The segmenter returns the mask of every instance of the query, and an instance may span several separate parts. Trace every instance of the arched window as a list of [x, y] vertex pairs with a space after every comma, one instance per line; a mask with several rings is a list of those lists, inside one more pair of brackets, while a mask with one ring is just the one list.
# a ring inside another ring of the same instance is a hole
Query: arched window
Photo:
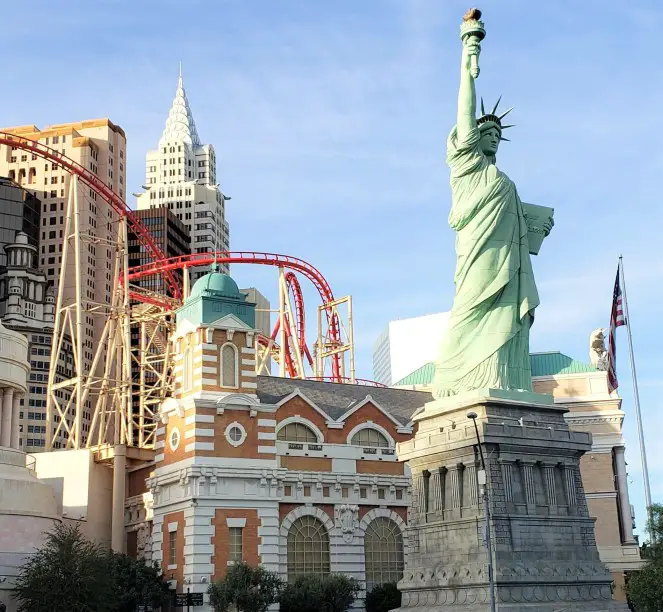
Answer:
[[193, 383], [193, 370], [192, 353], [192, 349], [189, 347], [185, 349], [183, 363], [183, 390], [186, 391], [191, 390]]
[[293, 442], [314, 443], [318, 443], [318, 437], [312, 429], [301, 423], [293, 422], [285, 425], [278, 431], [277, 440], [284, 441]]
[[353, 445], [367, 447], [389, 447], [390, 443], [384, 435], [376, 429], [370, 428], [364, 428], [355, 433], [351, 439], [350, 444]]
[[394, 521], [384, 517], [378, 517], [371, 522], [366, 529], [364, 541], [365, 551], [365, 566], [367, 591], [371, 590], [373, 586], [390, 582], [397, 582], [402, 578], [404, 565], [403, 540], [401, 532], [398, 526]]
[[327, 575], [330, 571], [330, 560], [329, 537], [326, 529], [322, 522], [313, 516], [305, 515], [294, 521], [288, 533], [287, 546], [287, 562], [288, 580], [293, 581], [298, 575], [305, 574]]
[[221, 374], [220, 387], [238, 387], [238, 358], [237, 349], [234, 344], [228, 343], [221, 348], [220, 360], [221, 358]]

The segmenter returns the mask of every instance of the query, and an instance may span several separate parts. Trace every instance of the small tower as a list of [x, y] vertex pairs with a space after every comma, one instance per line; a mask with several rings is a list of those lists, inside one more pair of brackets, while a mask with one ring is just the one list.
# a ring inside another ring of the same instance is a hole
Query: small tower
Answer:
[[[232, 536], [238, 544], [242, 558], [255, 565], [261, 563], [272, 569], [278, 569], [278, 557], [260, 551], [278, 549], [278, 503], [275, 406], [260, 403], [257, 394], [257, 379], [255, 371], [255, 305], [240, 292], [234, 280], [214, 267], [200, 278], [176, 315], [176, 328], [171, 339], [175, 365], [173, 393], [161, 405], [161, 425], [156, 431], [155, 469], [148, 481], [153, 497], [153, 559], [163, 564], [179, 592], [189, 583], [193, 593], [205, 592], [208, 581], [224, 576], [229, 562], [228, 541]], [[194, 553], [194, 547], [202, 544], [205, 550]]]

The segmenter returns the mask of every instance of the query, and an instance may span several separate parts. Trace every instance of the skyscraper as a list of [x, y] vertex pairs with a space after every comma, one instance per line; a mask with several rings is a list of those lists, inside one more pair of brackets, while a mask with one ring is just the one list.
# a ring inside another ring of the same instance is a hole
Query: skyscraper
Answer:
[[25, 190], [16, 183], [14, 177], [8, 178], [0, 177], [0, 269], [6, 265], [6, 255], [3, 247], [10, 244], [14, 243], [17, 232], [24, 232], [30, 244], [36, 247], [39, 241], [40, 221], [40, 201], [31, 193]]
[[[17, 182], [41, 200], [41, 223], [39, 241], [39, 266], [52, 286], [58, 287], [65, 227], [66, 205], [72, 178], [66, 170], [35, 155], [8, 145], [0, 145], [0, 176], [14, 177]], [[123, 130], [107, 118], [48, 126], [43, 131], [32, 125], [0, 129], [1, 131], [36, 141], [66, 156], [95, 174], [110, 188], [124, 198], [126, 182], [126, 138]], [[78, 189], [81, 262], [81, 297], [87, 306], [107, 305], [111, 302], [113, 249], [109, 241], [116, 240], [117, 214], [110, 205], [89, 188], [79, 182]], [[93, 358], [106, 322], [102, 316], [85, 316], [82, 322], [82, 370], [90, 371]], [[76, 294], [75, 260], [71, 257], [64, 272], [63, 300], [74, 301]], [[83, 416], [82, 442], [86, 439], [91, 416], [91, 399], [87, 399]]]
[[[138, 210], [166, 206], [186, 225], [191, 238], [191, 253], [201, 253], [229, 249], [229, 226], [225, 219], [225, 203], [227, 199], [220, 189], [217, 180], [215, 151], [212, 145], [201, 143], [185, 91], [181, 71], [176, 92], [157, 150], [148, 151], [146, 158], [146, 168], [145, 191], [138, 196]], [[208, 267], [201, 266], [190, 270], [192, 283], [208, 271]], [[221, 271], [228, 272], [227, 265], [221, 264]]]

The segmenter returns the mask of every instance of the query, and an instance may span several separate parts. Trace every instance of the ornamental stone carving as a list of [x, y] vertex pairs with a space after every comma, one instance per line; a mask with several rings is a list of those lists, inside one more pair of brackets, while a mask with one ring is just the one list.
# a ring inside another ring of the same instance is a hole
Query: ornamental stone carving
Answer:
[[352, 542], [355, 530], [357, 529], [359, 523], [358, 518], [358, 513], [359, 507], [356, 505], [345, 504], [335, 507], [335, 518], [336, 524], [341, 530], [344, 541], [348, 543]]

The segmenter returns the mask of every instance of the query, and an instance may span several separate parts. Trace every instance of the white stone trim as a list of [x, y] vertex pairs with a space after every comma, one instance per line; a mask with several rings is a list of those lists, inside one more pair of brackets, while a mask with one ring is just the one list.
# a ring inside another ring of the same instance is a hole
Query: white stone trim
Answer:
[[368, 393], [365, 398], [352, 407], [335, 421], [339, 423], [343, 423], [353, 414], [369, 403], [373, 405], [377, 410], [381, 412], [397, 427], [404, 427], [402, 423], [386, 410]]
[[274, 419], [267, 419], [259, 418], [257, 422], [259, 428], [260, 427], [270, 427], [275, 428], [278, 422]]
[[321, 430], [311, 421], [305, 418], [298, 415], [293, 415], [295, 416], [285, 418], [277, 423], [275, 432], [277, 435], [282, 428], [291, 423], [299, 423], [304, 425], [308, 427], [315, 433], [318, 438], [316, 443], [320, 444], [324, 442], [324, 436]]
[[243, 347], [241, 348], [241, 352], [242, 354], [251, 355], [255, 355], [256, 353], [256, 349], [252, 347]]
[[251, 382], [245, 382], [241, 384], [243, 385], [242, 386], [246, 388], [257, 389], [257, 383]]
[[241, 364], [244, 365], [246, 365], [255, 366], [256, 362], [256, 360], [254, 359], [248, 359], [242, 358], [241, 360]]
[[190, 429], [185, 432], [185, 438], [189, 439], [193, 437], [214, 437], [214, 429], [208, 428], [203, 429], [198, 428], [194, 429]]
[[[225, 430], [224, 435], [228, 443], [233, 447], [237, 447], [243, 444], [247, 437], [247, 433], [246, 430], [242, 424], [236, 421], [231, 423], [227, 426]], [[236, 441], [231, 438], [229, 434], [232, 429], [236, 427], [241, 431], [241, 438]]]
[[154, 457], [155, 462], [159, 462], [164, 460], [165, 455], [162, 453], [155, 455], [155, 459]]
[[276, 454], [276, 446], [267, 446], [259, 445], [258, 448], [258, 453], [261, 454]]
[[186, 445], [185, 448], [185, 452], [200, 451], [210, 451], [214, 450], [214, 442], [194, 442]]
[[329, 421], [329, 415], [308, 398], [300, 391], [298, 386], [294, 391], [285, 397], [280, 400], [276, 405], [278, 407], [284, 406], [287, 402], [296, 397], [300, 397], [302, 399], [312, 408], [316, 411], [324, 418]]
[[226, 517], [226, 523], [227, 527], [232, 528], [243, 528], [246, 526], [247, 518], [242, 518], [234, 517], [236, 518]]
[[178, 522], [169, 522], [167, 527], [168, 533], [177, 531], [178, 527]]
[[197, 423], [213, 423], [215, 419], [214, 420], [214, 415], [196, 414], [192, 415], [186, 416], [184, 420], [184, 424], [188, 426]]
[[241, 375], [246, 378], [257, 377], [257, 372], [256, 374], [255, 370], [245, 371], [247, 370], [242, 370]]
[[258, 434], [258, 439], [261, 440], [276, 440], [276, 433], [274, 432], [265, 432], [259, 431]]
[[389, 443], [389, 448], [394, 448], [395, 450], [396, 442], [390, 434], [385, 428], [374, 422], [369, 420], [359, 424], [352, 429], [348, 434], [346, 438], [346, 443], [350, 445], [350, 441], [355, 434], [360, 431], [366, 429], [373, 429], [379, 432], [386, 438]]

